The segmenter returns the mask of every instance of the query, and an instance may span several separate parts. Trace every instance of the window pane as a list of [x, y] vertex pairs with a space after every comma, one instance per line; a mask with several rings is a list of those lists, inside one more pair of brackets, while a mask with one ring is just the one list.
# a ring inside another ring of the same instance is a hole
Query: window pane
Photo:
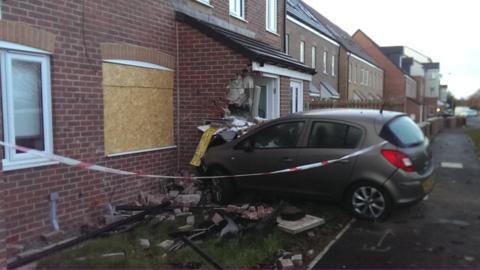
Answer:
[[381, 133], [382, 137], [395, 144], [398, 145], [397, 141], [404, 146], [413, 146], [422, 143], [424, 140], [424, 135], [422, 131], [414, 121], [410, 117], [406, 116], [403, 116], [398, 118], [393, 121], [388, 125], [388, 129], [390, 130], [394, 137], [393, 138], [384, 132]]
[[268, 148], [291, 148], [296, 146], [303, 126], [305, 122], [292, 122], [288, 123], [280, 124], [264, 129], [254, 136], [254, 146], [261, 149]]
[[309, 139], [309, 147], [318, 148], [344, 148], [348, 126], [347, 125], [331, 123], [323, 122], [317, 122], [313, 125]]
[[362, 134], [361, 130], [360, 129], [355, 127], [349, 126], [346, 139], [345, 142], [345, 148], [355, 148], [358, 144], [360, 141]]
[[40, 150], [44, 150], [43, 117], [42, 102], [41, 63], [18, 60], [12, 60], [12, 84], [14, 117], [15, 139], [16, 144]]

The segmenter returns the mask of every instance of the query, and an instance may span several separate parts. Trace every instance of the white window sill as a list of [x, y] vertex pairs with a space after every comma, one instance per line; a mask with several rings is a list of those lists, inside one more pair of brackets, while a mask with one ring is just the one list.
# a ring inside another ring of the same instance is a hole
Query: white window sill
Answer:
[[45, 159], [39, 158], [41, 159], [30, 159], [21, 161], [17, 161], [13, 162], [5, 160], [6, 159], [2, 160], [2, 170], [5, 171], [10, 171], [31, 168], [44, 166], [55, 165], [59, 164], [59, 162], [57, 161], [53, 161]]
[[276, 32], [278, 31], [274, 31], [267, 28], [266, 31], [274, 35], [279, 36], [281, 36]]
[[214, 8], [212, 5], [206, 2], [200, 0], [196, 0], [194, 1], [205, 6], [209, 7], [210, 8]]
[[238, 20], [243, 22], [248, 23], [248, 21], [234, 13], [229, 13], [230, 16]]
[[127, 155], [134, 154], [150, 152], [162, 150], [165, 150], [174, 149], [178, 147], [175, 145], [171, 145], [173, 146], [169, 146], [154, 148], [144, 149], [131, 151], [125, 152], [115, 153], [107, 155], [107, 157], [114, 157]]

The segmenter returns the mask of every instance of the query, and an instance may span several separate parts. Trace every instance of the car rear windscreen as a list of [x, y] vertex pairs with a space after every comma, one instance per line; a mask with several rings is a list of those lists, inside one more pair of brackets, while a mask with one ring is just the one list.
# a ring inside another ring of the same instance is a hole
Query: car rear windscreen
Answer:
[[405, 147], [419, 145], [424, 141], [424, 135], [422, 131], [412, 119], [407, 116], [402, 116], [391, 121], [387, 125], [382, 131], [380, 135], [383, 138], [396, 145]]

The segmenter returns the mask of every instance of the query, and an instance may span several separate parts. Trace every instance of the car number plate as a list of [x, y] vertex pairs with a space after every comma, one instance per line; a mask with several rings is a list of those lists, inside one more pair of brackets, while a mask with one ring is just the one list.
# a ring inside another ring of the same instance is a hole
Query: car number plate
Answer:
[[425, 182], [424, 181], [422, 185], [424, 192], [428, 193], [429, 192], [433, 189], [433, 187], [434, 183], [432, 178], [427, 179]]

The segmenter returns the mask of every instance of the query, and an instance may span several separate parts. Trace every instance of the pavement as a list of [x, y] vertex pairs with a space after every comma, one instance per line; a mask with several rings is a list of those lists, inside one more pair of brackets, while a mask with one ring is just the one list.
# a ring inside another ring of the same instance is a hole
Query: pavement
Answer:
[[[350, 228], [331, 248], [314, 268], [480, 268], [480, 199], [480, 163], [475, 153], [473, 144], [465, 132], [465, 127], [456, 129], [445, 129], [433, 139], [433, 159], [437, 167], [435, 175], [436, 187], [427, 199], [412, 207], [396, 209], [388, 220], [383, 222], [374, 222], [356, 221]], [[480, 118], [469, 118], [467, 128], [480, 128]]]

